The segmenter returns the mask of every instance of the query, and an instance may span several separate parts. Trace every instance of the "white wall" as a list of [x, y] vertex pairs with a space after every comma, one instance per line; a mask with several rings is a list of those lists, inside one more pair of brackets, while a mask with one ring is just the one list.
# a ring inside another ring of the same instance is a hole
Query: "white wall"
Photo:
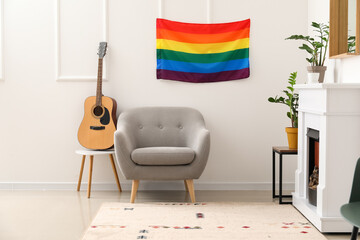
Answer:
[[[251, 76], [247, 79], [227, 82], [204, 84], [194, 84], [160, 80], [156, 80], [155, 20], [159, 13], [158, 0], [143, 1], [139, 0], [126, 1], [108, 0], [108, 19], [104, 18], [104, 10], [101, 0], [60, 0], [59, 30], [60, 36], [56, 36], [56, 1], [42, 0], [29, 1], [23, 0], [4, 0], [4, 81], [0, 82], [0, 101], [1, 105], [0, 134], [0, 188], [42, 187], [47, 188], [57, 188], [48, 183], [57, 183], [62, 187], [73, 186], [77, 180], [81, 157], [73, 152], [80, 147], [77, 141], [77, 130], [82, 118], [84, 98], [95, 93], [96, 83], [85, 79], [96, 76], [98, 41], [108, 37], [109, 46], [106, 58], [108, 81], [104, 83], [103, 93], [116, 99], [118, 106], [118, 114], [126, 108], [155, 105], [186, 106], [197, 108], [203, 113], [211, 133], [212, 146], [208, 164], [201, 178], [197, 181], [198, 187], [231, 189], [240, 188], [269, 188], [271, 180], [271, 146], [276, 145], [287, 145], [284, 128], [291, 122], [286, 118], [286, 107], [267, 103], [267, 97], [279, 94], [285, 88], [290, 71], [299, 71], [298, 83], [303, 83], [305, 78], [305, 53], [297, 49], [299, 42], [284, 40], [288, 35], [307, 32], [307, 2], [283, 0], [266, 1], [256, 0], [211, 0], [210, 19], [214, 22], [225, 22], [251, 18], [250, 60]], [[205, 23], [207, 19], [207, 0], [163, 0], [162, 17], [174, 20]], [[113, 183], [113, 176], [108, 160], [95, 158], [93, 183]], [[293, 182], [297, 157], [288, 157], [290, 163], [286, 163], [285, 182]], [[58, 76], [72, 79], [81, 77], [86, 80], [69, 81], [56, 81]], [[59, 61], [56, 60], [56, 39], [59, 40]]]

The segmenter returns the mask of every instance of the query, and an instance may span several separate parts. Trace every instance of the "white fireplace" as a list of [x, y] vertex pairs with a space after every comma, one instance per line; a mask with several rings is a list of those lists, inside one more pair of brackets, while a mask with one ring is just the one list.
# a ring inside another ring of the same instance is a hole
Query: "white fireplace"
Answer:
[[[295, 176], [295, 191], [293, 194], [293, 205], [316, 227], [322, 232], [351, 232], [352, 226], [341, 217], [340, 208], [342, 204], [348, 203], [356, 161], [360, 156], [360, 84], [303, 84], [294, 86], [299, 92], [298, 160], [298, 165]], [[317, 194], [316, 206], [310, 204], [308, 199], [309, 193], [308, 187], [309, 181], [309, 162], [308, 158], [309, 150], [309, 141], [307, 135], [308, 129], [319, 130], [319, 183], [315, 191]]]

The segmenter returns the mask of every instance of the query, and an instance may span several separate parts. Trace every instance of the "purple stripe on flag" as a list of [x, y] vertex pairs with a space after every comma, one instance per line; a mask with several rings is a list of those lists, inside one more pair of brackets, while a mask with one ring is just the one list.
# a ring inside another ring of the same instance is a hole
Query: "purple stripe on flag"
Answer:
[[225, 71], [213, 73], [197, 73], [185, 72], [166, 70], [161, 69], [157, 69], [157, 79], [164, 79], [180, 81], [186, 82], [199, 83], [225, 81], [241, 79], [250, 77], [250, 72], [249, 68], [245, 68], [239, 70]]

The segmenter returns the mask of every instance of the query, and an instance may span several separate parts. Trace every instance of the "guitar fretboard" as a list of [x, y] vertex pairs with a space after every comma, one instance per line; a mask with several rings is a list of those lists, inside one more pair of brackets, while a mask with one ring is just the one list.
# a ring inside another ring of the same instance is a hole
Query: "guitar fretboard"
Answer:
[[96, 100], [96, 104], [97, 106], [101, 106], [102, 102], [101, 103], [102, 91], [102, 72], [103, 64], [103, 60], [104, 59], [100, 58], [98, 60], [98, 70], [97, 83]]

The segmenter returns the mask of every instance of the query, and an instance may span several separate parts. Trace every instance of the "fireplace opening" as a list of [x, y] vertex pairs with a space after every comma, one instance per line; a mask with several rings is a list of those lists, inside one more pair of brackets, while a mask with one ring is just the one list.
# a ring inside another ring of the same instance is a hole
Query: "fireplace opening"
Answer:
[[308, 174], [309, 178], [308, 185], [308, 199], [309, 203], [315, 206], [317, 205], [317, 187], [319, 183], [319, 131], [312, 129], [308, 129], [307, 133], [308, 141]]

